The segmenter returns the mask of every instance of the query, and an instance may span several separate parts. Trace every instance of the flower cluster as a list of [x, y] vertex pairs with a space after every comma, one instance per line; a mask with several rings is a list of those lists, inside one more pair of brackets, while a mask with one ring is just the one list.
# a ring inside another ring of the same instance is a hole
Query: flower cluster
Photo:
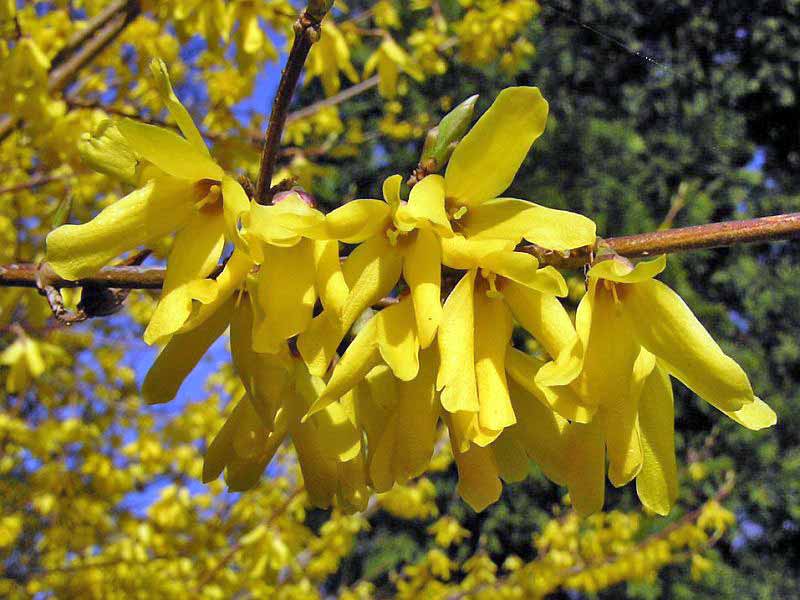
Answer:
[[[253, 203], [235, 177], [218, 167], [188, 113], [173, 92], [163, 62], [152, 63], [160, 97], [184, 135], [130, 120], [106, 124], [91, 145], [93, 164], [108, 173], [123, 173], [137, 188], [83, 225], [64, 225], [47, 236], [48, 261], [60, 276], [75, 280], [93, 273], [122, 253], [174, 233], [163, 292], [143, 338], [165, 346], [143, 383], [143, 396], [151, 403], [168, 402], [213, 342], [229, 328], [233, 366], [241, 382], [230, 417], [209, 446], [202, 476], [208, 482], [224, 472], [230, 489], [241, 490], [254, 486], [278, 449], [288, 438], [294, 443], [310, 500], [321, 507], [334, 503], [346, 510], [363, 510], [372, 492], [383, 493], [427, 471], [442, 427], [447, 430], [459, 475], [459, 493], [477, 511], [499, 499], [503, 481], [521, 480], [534, 460], [551, 480], [567, 486], [576, 511], [583, 516], [602, 509], [606, 475], [616, 487], [635, 480], [640, 500], [652, 511], [666, 515], [677, 498], [671, 375], [740, 424], [755, 430], [775, 423], [775, 414], [754, 395], [744, 371], [719, 348], [681, 299], [655, 277], [665, 267], [665, 256], [635, 264], [613, 254], [596, 259], [587, 273], [587, 290], [573, 319], [559, 299], [569, 293], [562, 274], [519, 247], [523, 240], [554, 253], [597, 245], [595, 224], [583, 216], [503, 196], [547, 121], [548, 105], [536, 87], [506, 88], [462, 139], [463, 128], [443, 119], [432, 143], [430, 169], [418, 176], [407, 197], [399, 174], [383, 181], [383, 199], [358, 199], [323, 215], [301, 191], [282, 193], [266, 206]], [[511, 341], [515, 325], [527, 331], [543, 349], [537, 357], [517, 349]], [[227, 246], [231, 251], [219, 276], [210, 278]], [[341, 243], [354, 246], [346, 257], [340, 257]], [[343, 349], [343, 343], [354, 328], [358, 332]]]

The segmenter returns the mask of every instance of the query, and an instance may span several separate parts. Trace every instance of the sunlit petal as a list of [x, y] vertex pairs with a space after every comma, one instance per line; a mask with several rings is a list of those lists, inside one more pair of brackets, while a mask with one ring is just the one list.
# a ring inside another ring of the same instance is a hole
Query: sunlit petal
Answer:
[[288, 339], [305, 330], [311, 322], [314, 305], [316, 301], [313, 244], [311, 240], [304, 239], [294, 246], [286, 248], [266, 245], [264, 249], [264, 260], [256, 277], [257, 282], [254, 301], [260, 308], [261, 318], [255, 323], [254, 336], [254, 349], [258, 352], [274, 353]]
[[160, 59], [153, 59], [150, 64], [150, 70], [156, 82], [156, 89], [170, 114], [187, 140], [191, 143], [194, 148], [205, 155], [210, 156], [208, 149], [201, 135], [188, 111], [180, 101], [174, 92], [165, 63]]
[[456, 147], [449, 162], [445, 175], [447, 196], [466, 206], [473, 206], [498, 196], [509, 187], [533, 143], [544, 131], [548, 112], [548, 105], [537, 87], [512, 87], [502, 90], [493, 103]]
[[191, 184], [162, 176], [153, 180], [102, 210], [93, 220], [81, 225], [64, 225], [51, 232], [47, 237], [47, 261], [62, 278], [73, 280], [92, 275], [114, 258], [127, 251], [154, 242], [185, 225], [193, 214], [192, 197], [193, 190]]
[[406, 250], [403, 265], [404, 278], [410, 287], [419, 339], [420, 346], [425, 349], [431, 344], [438, 328], [442, 315], [441, 292], [441, 249], [439, 239], [432, 231], [421, 230], [416, 233], [416, 238]]
[[213, 314], [206, 322], [204, 327], [173, 336], [157, 358], [145, 377], [142, 387], [142, 394], [147, 403], [153, 404], [169, 402], [175, 397], [183, 381], [194, 368], [214, 341], [222, 335], [229, 325], [233, 302], [229, 301]]
[[641, 261], [635, 264], [623, 258], [619, 257], [598, 261], [588, 272], [589, 277], [608, 280], [621, 283], [639, 283], [651, 279], [663, 271], [666, 266], [666, 255], [660, 255], [654, 259]]
[[477, 290], [474, 301], [475, 339], [475, 372], [480, 406], [479, 413], [479, 421], [481, 428], [499, 432], [517, 421], [510, 401], [505, 371], [505, 362], [506, 350], [510, 342], [513, 326], [512, 315], [502, 299], [490, 298], [483, 292]]
[[389, 226], [391, 218], [391, 208], [386, 202], [375, 200], [353, 200], [337, 208], [325, 216], [325, 231], [328, 239], [335, 239], [347, 243], [359, 243], [382, 232]]
[[444, 178], [439, 175], [429, 175], [423, 179], [412, 188], [408, 203], [399, 205], [394, 218], [398, 228], [402, 231], [410, 231], [416, 228], [428, 228], [432, 229], [442, 236], [452, 236], [453, 232], [445, 208], [445, 187]]
[[224, 222], [221, 214], [206, 214], [199, 211], [176, 237], [167, 262], [167, 271], [161, 296], [143, 337], [145, 343], [150, 344], [163, 339], [175, 333], [184, 324], [191, 314], [193, 299], [198, 298], [206, 304], [213, 299], [215, 284], [205, 279], [216, 267], [222, 252], [224, 241]]
[[159, 127], [123, 118], [118, 124], [118, 129], [136, 153], [166, 173], [175, 177], [195, 182], [205, 179], [220, 181], [224, 174], [223, 170], [206, 154], [196, 148], [193, 144], [172, 131]]
[[460, 221], [464, 235], [478, 239], [502, 238], [518, 243], [523, 238], [544, 248], [559, 251], [593, 245], [596, 239], [596, 226], [591, 220], [579, 214], [545, 207], [523, 200], [508, 198], [496, 198], [470, 208]]
[[437, 337], [441, 363], [437, 379], [437, 389], [442, 390], [441, 397], [442, 406], [448, 411], [453, 413], [463, 411], [477, 412], [480, 408], [474, 366], [475, 357], [474, 348], [474, 310], [473, 301], [476, 273], [473, 269], [464, 275], [449, 295], [444, 305], [442, 319]]
[[725, 354], [679, 296], [666, 285], [656, 280], [647, 280], [625, 288], [623, 301], [634, 325], [637, 338], [641, 344], [666, 364], [669, 372], [680, 380], [700, 397], [723, 411], [737, 411], [755, 399], [748, 378], [740, 366], [731, 358]]
[[641, 470], [636, 479], [637, 494], [643, 505], [657, 514], [667, 515], [676, 501], [678, 494], [678, 484], [674, 442], [674, 411], [672, 385], [666, 372], [658, 366], [653, 370], [644, 383], [639, 403], [638, 420], [643, 453], [643, 462]]
[[397, 377], [404, 381], [410, 381], [416, 377], [419, 369], [419, 360], [418, 356], [420, 347], [416, 332], [413, 303], [406, 299], [396, 304], [383, 309], [376, 315], [378, 344], [381, 356]]

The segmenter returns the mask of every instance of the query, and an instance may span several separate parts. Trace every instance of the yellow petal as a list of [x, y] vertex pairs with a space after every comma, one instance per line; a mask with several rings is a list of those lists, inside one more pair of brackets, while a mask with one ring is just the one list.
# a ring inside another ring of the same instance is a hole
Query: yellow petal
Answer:
[[168, 337], [181, 328], [191, 314], [193, 298], [199, 297], [205, 304], [213, 300], [214, 283], [205, 279], [210, 275], [217, 266], [224, 244], [224, 222], [221, 214], [208, 214], [198, 211], [176, 237], [167, 262], [167, 271], [161, 296], [143, 336], [145, 343], [150, 344]]
[[746, 404], [740, 409], [736, 411], [722, 411], [733, 420], [745, 427], [752, 430], [758, 430], [775, 425], [777, 421], [777, 417], [774, 411], [765, 403], [760, 398], [755, 397], [753, 402]]
[[[277, 417], [274, 429], [266, 438], [260, 421], [250, 405], [249, 398], [245, 395], [237, 408], [241, 406], [242, 414], [235, 421], [230, 443], [232, 447], [227, 453], [231, 458], [227, 461], [225, 479], [229, 491], [243, 491], [253, 488], [258, 482], [266, 467], [272, 459], [277, 450], [285, 440], [288, 430], [288, 424], [280, 412]], [[253, 448], [256, 452], [246, 457], [240, 457], [236, 451], [243, 450], [241, 439], [252, 435], [258, 435], [257, 443]], [[217, 478], [209, 471], [207, 480]], [[212, 448], [210, 446], [206, 461], [210, 457]], [[204, 477], [206, 473], [204, 464]]]
[[444, 305], [442, 319], [438, 334], [438, 344], [441, 360], [437, 381], [437, 389], [441, 390], [441, 402], [446, 411], [453, 413], [461, 411], [477, 412], [480, 408], [475, 374], [474, 333], [474, 310], [473, 301], [476, 273], [473, 269], [464, 275], [449, 295]]
[[590, 408], [583, 405], [579, 396], [567, 385], [549, 387], [538, 383], [536, 375], [545, 363], [509, 345], [506, 356], [506, 370], [511, 379], [550, 409], [556, 412], [566, 419], [584, 423], [590, 422], [597, 409]]
[[153, 59], [150, 64], [150, 70], [156, 82], [156, 89], [165, 106], [183, 134], [196, 150], [210, 157], [208, 149], [200, 133], [187, 110], [175, 94], [170, 80], [166, 65], [162, 59]]
[[315, 317], [308, 328], [298, 339], [298, 347], [311, 372], [319, 377], [326, 372], [339, 344], [355, 320], [368, 308], [391, 291], [398, 281], [402, 265], [402, 257], [388, 242], [384, 236], [370, 238], [353, 251], [342, 265], [343, 274], [350, 291], [340, 316], [329, 314], [327, 310]]
[[456, 147], [449, 162], [445, 177], [448, 197], [453, 198], [461, 205], [474, 206], [498, 196], [509, 187], [533, 143], [544, 131], [549, 107], [537, 87], [513, 87], [502, 90], [493, 103]]
[[464, 235], [478, 239], [498, 238], [510, 240], [517, 244], [523, 238], [544, 248], [559, 251], [564, 251], [594, 244], [596, 239], [596, 225], [589, 219], [576, 213], [544, 207], [524, 200], [509, 198], [496, 198], [470, 208], [460, 221]]
[[381, 357], [378, 348], [378, 321], [376, 315], [362, 328], [348, 346], [341, 359], [336, 365], [325, 389], [318, 399], [309, 409], [308, 415], [313, 415], [341, 397], [361, 382], [370, 370], [379, 363]]
[[228, 327], [234, 302], [229, 301], [213, 314], [204, 327], [173, 336], [159, 355], [147, 374], [142, 387], [142, 395], [149, 404], [165, 403], [173, 399], [186, 376], [192, 371], [211, 345]]
[[461, 440], [454, 436], [454, 429], [447, 423], [450, 431], [452, 448], [458, 471], [459, 479], [457, 487], [457, 492], [476, 512], [480, 512], [498, 500], [502, 491], [502, 486], [499, 476], [499, 470], [494, 457], [494, 453], [491, 447], [482, 447], [472, 444], [467, 450], [462, 451]]
[[250, 201], [241, 185], [234, 179], [226, 175], [222, 180], [223, 210], [226, 238], [242, 250], [246, 250], [246, 247], [240, 235], [238, 226], [241, 219], [250, 209]]
[[403, 484], [412, 478], [421, 475], [426, 469], [432, 456], [437, 436], [437, 425], [439, 413], [439, 406], [435, 392], [435, 380], [437, 365], [435, 347], [422, 352], [420, 359], [420, 371], [416, 378], [408, 382], [403, 382], [398, 385], [398, 397], [378, 438], [374, 440], [374, 448], [370, 464], [370, 475], [376, 492], [389, 491], [395, 482]]
[[580, 516], [585, 517], [602, 510], [604, 502], [605, 482], [605, 456], [603, 436], [599, 422], [595, 421], [589, 424], [571, 423], [564, 429], [564, 446], [567, 450], [565, 459], [568, 466], [568, 475], [567, 480], [570, 496], [574, 509]]
[[349, 293], [349, 289], [344, 278], [339, 257], [339, 243], [335, 240], [314, 241], [314, 264], [316, 275], [316, 289], [322, 303], [323, 308], [337, 315], [341, 314]]
[[547, 408], [525, 389], [512, 380], [509, 386], [512, 403], [517, 419], [517, 424], [507, 429], [504, 433], [516, 440], [525, 451], [530, 460], [534, 461], [548, 478], [559, 485], [566, 484], [569, 464], [566, 460], [566, 451], [564, 431], [568, 424], [567, 420]]
[[723, 411], [737, 411], [755, 399], [748, 378], [740, 366], [731, 358], [725, 354], [679, 296], [666, 285], [656, 280], [646, 280], [625, 288], [623, 302], [634, 324], [637, 338], [642, 345], [667, 365], [668, 371], [703, 399]]
[[574, 326], [566, 310], [557, 298], [516, 284], [506, 284], [503, 288], [504, 297], [515, 318], [523, 328], [533, 335], [551, 357], [556, 358], [564, 350], [572, 347], [577, 336]]
[[233, 296], [235, 292], [243, 287], [246, 278], [254, 264], [251, 258], [241, 251], [234, 249], [221, 274], [213, 282], [213, 293], [208, 294], [209, 298], [214, 298], [209, 302], [194, 305], [192, 314], [179, 332], [186, 332], [196, 328], [201, 325], [214, 314]]
[[678, 494], [678, 484], [674, 442], [674, 411], [672, 385], [666, 372], [657, 366], [646, 379], [640, 396], [638, 420], [644, 460], [641, 471], [636, 478], [636, 487], [638, 496], [645, 507], [660, 515], [667, 515], [676, 501]]
[[626, 259], [618, 259], [614, 258], [597, 262], [588, 272], [589, 277], [623, 283], [639, 283], [651, 279], [663, 271], [666, 266], [666, 255], [662, 255], [650, 260], [641, 261], [635, 264], [632, 263]]
[[384, 199], [391, 209], [392, 214], [394, 214], [401, 204], [400, 192], [403, 180], [402, 175], [394, 175], [385, 179], [382, 188], [383, 195]]
[[622, 402], [621, 397], [630, 395], [634, 364], [640, 352], [640, 347], [634, 335], [631, 323], [626, 317], [625, 312], [618, 307], [611, 292], [601, 284], [590, 289], [581, 301], [581, 305], [591, 304], [591, 311], [581, 311], [579, 306], [578, 318], [586, 315], [591, 318], [588, 337], [584, 346], [583, 369], [576, 383], [580, 387], [581, 398], [592, 406], [611, 406]]
[[202, 481], [205, 483], [215, 480], [222, 472], [227, 464], [235, 458], [233, 447], [233, 440], [238, 421], [241, 417], [241, 413], [243, 409], [238, 409], [243, 400], [239, 402], [214, 438], [209, 445], [204, 458]]
[[603, 423], [608, 459], [608, 478], [615, 487], [620, 487], [631, 481], [641, 470], [644, 458], [642, 445], [637, 424], [638, 405], [642, 390], [655, 365], [655, 360], [652, 354], [642, 349], [634, 362], [630, 390], [626, 393], [620, 392], [614, 402], [601, 406], [597, 418]]
[[254, 408], [263, 422], [265, 428], [272, 431], [277, 412], [282, 403], [291, 383], [290, 373], [292, 368], [288, 348], [284, 345], [283, 352], [275, 354], [262, 354], [253, 350], [253, 330], [254, 312], [249, 301], [241, 301], [233, 312], [231, 320], [230, 340], [231, 354], [236, 373], [240, 378]]
[[416, 377], [419, 369], [419, 361], [418, 356], [420, 347], [415, 328], [413, 304], [406, 299], [398, 303], [383, 309], [376, 315], [378, 348], [384, 360], [398, 378], [404, 381], [410, 381]]
[[[261, 205], [253, 203], [243, 219], [246, 230], [246, 237], [250, 238], [254, 237], [267, 244], [282, 246], [292, 246], [298, 243], [302, 236], [325, 239], [324, 229], [325, 217], [321, 212], [311, 207], [301, 199], [298, 194], [294, 193], [283, 199], [278, 203], [270, 205]], [[257, 254], [253, 254], [253, 258], [259, 263], [263, 260]], [[257, 249], [256, 244], [252, 244], [252, 251]]]
[[412, 188], [408, 203], [399, 205], [394, 218], [397, 228], [403, 231], [410, 231], [416, 228], [429, 228], [445, 238], [454, 235], [445, 208], [445, 185], [443, 176], [433, 174], [424, 178]]
[[134, 121], [130, 119], [124, 119], [118, 123], [118, 129], [136, 153], [166, 173], [175, 177], [195, 182], [205, 179], [220, 181], [224, 174], [223, 170], [206, 154], [195, 148], [193, 144], [171, 131], [163, 128]]
[[451, 268], [462, 270], [467, 270], [479, 267], [484, 257], [494, 253], [513, 250], [515, 243], [506, 240], [488, 239], [477, 240], [457, 235], [447, 238], [441, 238], [442, 256], [442, 264]]
[[480, 264], [482, 268], [502, 276], [524, 286], [543, 293], [559, 296], [567, 296], [567, 291], [566, 283], [560, 273], [552, 267], [546, 267], [538, 270], [538, 260], [530, 254], [510, 251], [502, 251], [489, 254], [481, 259]]
[[349, 243], [359, 243], [385, 230], [390, 225], [391, 209], [387, 203], [379, 200], [353, 200], [337, 208], [325, 216], [325, 231], [328, 239], [334, 239]]
[[89, 222], [81, 225], [64, 225], [51, 232], [47, 237], [47, 260], [56, 272], [66, 279], [74, 280], [92, 275], [114, 258], [131, 249], [154, 242], [185, 225], [193, 214], [192, 198], [193, 190], [190, 184], [167, 177], [161, 177], [153, 180], [107, 207]]
[[259, 315], [254, 327], [254, 348], [257, 352], [274, 353], [288, 339], [304, 331], [310, 324], [316, 299], [315, 285], [313, 241], [304, 239], [296, 245], [288, 248], [267, 245], [263, 248], [264, 258], [256, 278], [254, 301], [259, 308]]
[[512, 316], [502, 299], [490, 298], [480, 290], [475, 293], [474, 304], [475, 338], [475, 370], [480, 408], [479, 413], [479, 421], [481, 428], [499, 432], [515, 423], [516, 419], [509, 395], [505, 372], [505, 362], [506, 350], [510, 342], [513, 326]]
[[506, 482], [510, 483], [522, 481], [527, 477], [530, 469], [530, 464], [525, 450], [517, 440], [507, 430], [495, 440], [491, 447], [494, 452], [495, 460], [498, 468], [499, 476]]
[[431, 344], [438, 328], [442, 315], [441, 292], [441, 249], [438, 237], [433, 232], [425, 230], [419, 230], [416, 235], [416, 239], [412, 242], [406, 251], [403, 264], [403, 270], [404, 278], [410, 287], [419, 339], [420, 346], [425, 349]]

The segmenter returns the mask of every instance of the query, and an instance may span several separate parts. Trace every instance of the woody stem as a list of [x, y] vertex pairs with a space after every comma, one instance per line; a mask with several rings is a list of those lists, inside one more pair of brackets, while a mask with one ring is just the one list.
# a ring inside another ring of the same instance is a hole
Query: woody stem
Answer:
[[255, 200], [260, 204], [269, 204], [272, 198], [271, 185], [275, 166], [279, 153], [280, 142], [289, 111], [288, 111], [295, 88], [312, 45], [319, 39], [321, 21], [330, 8], [330, 3], [318, 1], [309, 3], [308, 7], [303, 11], [294, 25], [294, 38], [287, 62], [282, 74], [271, 112], [263, 146], [255, 195]]

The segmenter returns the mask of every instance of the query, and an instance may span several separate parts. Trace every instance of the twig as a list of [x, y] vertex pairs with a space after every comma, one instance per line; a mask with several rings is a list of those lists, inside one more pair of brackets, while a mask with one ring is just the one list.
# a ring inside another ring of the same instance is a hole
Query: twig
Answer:
[[375, 75], [357, 84], [351, 86], [343, 90], [336, 94], [291, 113], [287, 117], [287, 123], [311, 116], [315, 114], [324, 108], [337, 105], [366, 91], [377, 86], [379, 82], [379, 76]]
[[[224, 567], [231, 562], [235, 555], [242, 547], [241, 541], [237, 541], [230, 547], [226, 553], [214, 567], [200, 577], [195, 589], [195, 595], [199, 595], [204, 587], [209, 584]], [[267, 528], [273, 526], [278, 518], [285, 514], [293, 502], [305, 489], [304, 485], [298, 485], [275, 510], [270, 516], [266, 523]]]
[[62, 176], [50, 176], [40, 175], [32, 178], [25, 182], [2, 188], [0, 188], [0, 195], [9, 193], [13, 193], [21, 191], [28, 190], [54, 182], [64, 180], [70, 177], [66, 175]]
[[[632, 258], [743, 244], [784, 240], [800, 236], [800, 213], [790, 213], [747, 220], [723, 222], [606, 239], [603, 242], [620, 255]], [[55, 277], [47, 283], [58, 288], [72, 288], [90, 285], [123, 289], [161, 289], [166, 269], [153, 267], [116, 266], [103, 268], [94, 276], [75, 281]], [[542, 266], [549, 265], [564, 269], [576, 269], [588, 264], [591, 249], [587, 247], [566, 253], [553, 252], [534, 245], [526, 245], [517, 249], [537, 256]], [[0, 287], [36, 287], [36, 265], [28, 263], [0, 266]], [[216, 277], [222, 269], [221, 264], [211, 277]]]
[[271, 199], [270, 189], [274, 168], [278, 157], [281, 138], [288, 114], [288, 109], [302, 70], [311, 47], [319, 38], [320, 34], [321, 21], [330, 8], [332, 2], [317, 0], [309, 3], [294, 25], [294, 40], [279, 85], [270, 116], [262, 152], [255, 197], [256, 202], [267, 205]]

